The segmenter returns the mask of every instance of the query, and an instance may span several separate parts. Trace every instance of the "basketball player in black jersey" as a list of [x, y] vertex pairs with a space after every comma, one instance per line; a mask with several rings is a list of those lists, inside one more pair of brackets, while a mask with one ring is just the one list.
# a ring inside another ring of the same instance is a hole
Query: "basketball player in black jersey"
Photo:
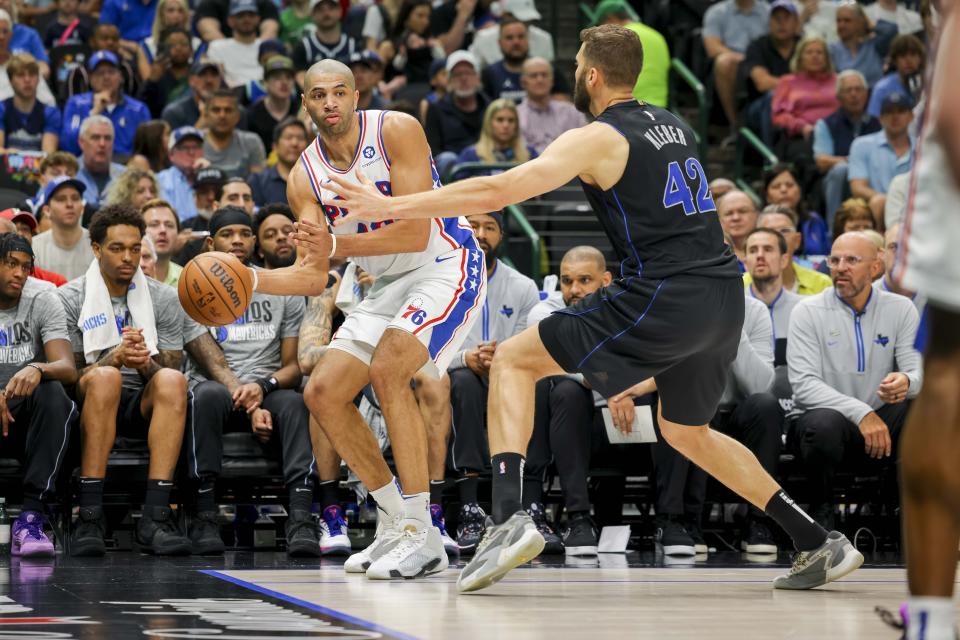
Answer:
[[[625, 28], [609, 25], [584, 30], [577, 59], [575, 105], [596, 117], [595, 123], [564, 133], [537, 158], [499, 175], [462, 181], [431, 192], [385, 199], [369, 182], [356, 186], [332, 177], [350, 219], [411, 218], [464, 215], [490, 211], [540, 195], [579, 177], [596, 215], [621, 259], [617, 281], [500, 345], [490, 374], [489, 433], [493, 472], [493, 512], [483, 542], [457, 582], [460, 591], [477, 591], [501, 579], [510, 569], [537, 556], [545, 543], [520, 505], [524, 454], [533, 426], [535, 381], [566, 372], [579, 372], [606, 398], [653, 376], [660, 394], [659, 423], [664, 438], [685, 456], [772, 517], [791, 535], [800, 552], [790, 572], [774, 581], [776, 588], [808, 589], [836, 579], [858, 568], [864, 559], [840, 532], [826, 532], [795, 504], [741, 444], [708, 428], [725, 385], [727, 372], [736, 355], [744, 314], [743, 287], [734, 254], [726, 247], [691, 128], [668, 111], [636, 101], [630, 94], [643, 63], [639, 37]], [[303, 223], [297, 239], [307, 254], [328, 256], [331, 244], [325, 230]]]

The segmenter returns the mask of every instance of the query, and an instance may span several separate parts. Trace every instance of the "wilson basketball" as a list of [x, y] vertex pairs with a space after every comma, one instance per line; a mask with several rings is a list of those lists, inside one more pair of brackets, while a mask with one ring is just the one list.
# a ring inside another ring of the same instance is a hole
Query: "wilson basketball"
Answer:
[[189, 316], [199, 323], [208, 326], [221, 326], [232, 323], [245, 312], [249, 304], [253, 289], [252, 278], [249, 268], [245, 267], [235, 255], [221, 252], [208, 252], [199, 255], [188, 262], [181, 273], [178, 286], [178, 292], [181, 305]]

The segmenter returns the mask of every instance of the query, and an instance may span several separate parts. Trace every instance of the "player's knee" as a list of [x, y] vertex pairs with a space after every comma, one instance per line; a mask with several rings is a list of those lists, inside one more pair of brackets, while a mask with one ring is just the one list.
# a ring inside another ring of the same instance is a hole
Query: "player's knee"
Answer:
[[690, 457], [691, 453], [695, 453], [698, 449], [702, 447], [705, 440], [708, 435], [708, 428], [705, 426], [693, 426], [681, 425], [661, 420], [659, 427], [665, 441], [678, 451]]
[[185, 376], [177, 370], [167, 368], [163, 368], [156, 372], [151, 380], [153, 384], [155, 397], [163, 406], [173, 410], [185, 410], [187, 394], [187, 382]]
[[370, 382], [379, 397], [385, 397], [389, 394], [406, 390], [410, 391], [409, 382], [412, 377], [412, 373], [408, 375], [404, 372], [410, 368], [409, 363], [402, 362], [400, 358], [395, 357], [391, 354], [387, 354], [378, 352], [371, 361], [369, 371]]
[[335, 376], [311, 375], [304, 390], [304, 401], [311, 414], [320, 422], [324, 415], [332, 409], [352, 404], [354, 397], [346, 397], [338, 383]]
[[84, 398], [85, 402], [94, 401], [119, 401], [122, 385], [122, 376], [119, 370], [113, 367], [97, 367], [85, 374], [80, 380], [80, 384], [84, 391]]

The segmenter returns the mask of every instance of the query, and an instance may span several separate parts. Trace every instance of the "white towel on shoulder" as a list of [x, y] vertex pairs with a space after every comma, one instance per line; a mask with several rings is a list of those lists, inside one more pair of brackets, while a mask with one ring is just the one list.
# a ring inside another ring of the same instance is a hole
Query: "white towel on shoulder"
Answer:
[[[85, 292], [78, 324], [82, 334], [85, 359], [88, 364], [95, 362], [103, 351], [121, 344], [121, 334], [115, 321], [111, 297], [101, 273], [98, 261], [93, 259], [85, 275]], [[127, 294], [127, 304], [131, 317], [131, 326], [143, 329], [143, 337], [151, 355], [159, 353], [157, 346], [157, 333], [152, 300], [148, 289], [147, 278], [138, 267]]]

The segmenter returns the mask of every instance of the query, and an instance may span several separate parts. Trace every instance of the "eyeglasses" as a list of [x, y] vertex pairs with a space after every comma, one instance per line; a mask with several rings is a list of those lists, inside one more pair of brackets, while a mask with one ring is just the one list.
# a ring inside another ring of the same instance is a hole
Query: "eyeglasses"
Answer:
[[844, 262], [851, 267], [855, 267], [865, 262], [867, 260], [863, 257], [854, 255], [841, 256], [831, 255], [826, 258], [827, 264], [832, 268], [839, 268]]

